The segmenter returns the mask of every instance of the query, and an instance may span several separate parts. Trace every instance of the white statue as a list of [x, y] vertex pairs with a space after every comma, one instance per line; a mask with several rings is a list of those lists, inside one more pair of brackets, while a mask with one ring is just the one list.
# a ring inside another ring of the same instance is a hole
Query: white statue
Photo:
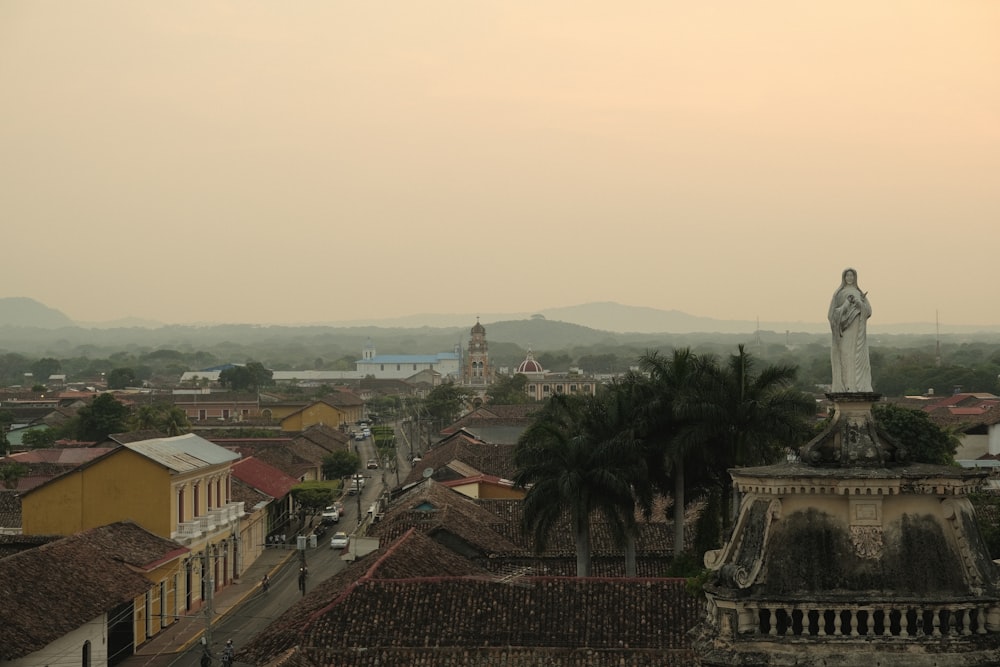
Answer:
[[857, 283], [857, 272], [850, 267], [843, 271], [841, 284], [831, 299], [828, 315], [832, 333], [831, 359], [833, 374], [833, 384], [832, 389], [833, 393], [854, 392], [872, 392], [870, 359], [867, 341], [867, 321], [872, 312], [866, 293], [860, 290]]

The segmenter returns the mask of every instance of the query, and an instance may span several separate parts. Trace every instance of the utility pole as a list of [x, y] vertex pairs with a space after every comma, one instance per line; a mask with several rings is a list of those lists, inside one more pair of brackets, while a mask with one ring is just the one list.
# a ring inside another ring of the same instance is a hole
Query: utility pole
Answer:
[[204, 652], [202, 660], [203, 667], [211, 666], [212, 643], [213, 645], [212, 628], [214, 581], [213, 571], [212, 545], [207, 543], [202, 554], [202, 578], [205, 592], [204, 609], [205, 629], [203, 637], [203, 648]]

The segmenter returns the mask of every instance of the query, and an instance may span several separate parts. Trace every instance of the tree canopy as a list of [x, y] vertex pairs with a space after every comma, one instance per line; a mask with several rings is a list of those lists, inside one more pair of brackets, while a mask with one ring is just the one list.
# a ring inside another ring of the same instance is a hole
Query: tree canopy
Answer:
[[96, 397], [90, 405], [82, 407], [77, 413], [76, 424], [76, 438], [85, 441], [99, 441], [105, 439], [109, 434], [126, 432], [129, 413], [129, 408], [117, 400], [112, 394], [104, 393]]
[[877, 403], [871, 411], [878, 424], [904, 448], [910, 461], [922, 463], [945, 465], [953, 463], [959, 442], [955, 434], [943, 429], [932, 421], [927, 413], [890, 403]]
[[498, 405], [515, 405], [529, 402], [530, 398], [525, 391], [529, 379], [524, 374], [516, 373], [509, 376], [500, 376], [488, 389], [487, 396], [490, 403]]
[[360, 463], [360, 458], [352, 452], [345, 450], [338, 450], [324, 456], [322, 463], [322, 471], [325, 478], [329, 480], [337, 479], [341, 479], [350, 475], [358, 470]]
[[272, 371], [267, 369], [260, 362], [252, 361], [243, 365], [229, 367], [220, 372], [219, 379], [220, 384], [234, 391], [245, 391], [258, 390], [263, 387], [270, 386], [274, 384]]
[[317, 513], [334, 501], [334, 488], [327, 482], [310, 481], [297, 484], [291, 490], [292, 498], [299, 510], [308, 513]]
[[442, 427], [458, 418], [464, 409], [467, 402], [471, 396], [471, 392], [465, 388], [450, 382], [441, 384], [431, 390], [423, 401], [421, 406], [435, 425]]

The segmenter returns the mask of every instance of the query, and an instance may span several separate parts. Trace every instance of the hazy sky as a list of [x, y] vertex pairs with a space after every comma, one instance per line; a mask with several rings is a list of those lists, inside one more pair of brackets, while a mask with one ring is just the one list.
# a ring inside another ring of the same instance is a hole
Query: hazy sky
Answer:
[[520, 1], [91, 1], [4, 0], [0, 5], [0, 211], [3, 245], [1, 296], [27, 296], [85, 322], [135, 316], [175, 323], [199, 321], [289, 323], [389, 317], [427, 312], [523, 312], [600, 300], [726, 319], [822, 321], [843, 267], [855, 266], [874, 307], [873, 324], [921, 321], [1000, 325], [1000, 3], [994, 0]]

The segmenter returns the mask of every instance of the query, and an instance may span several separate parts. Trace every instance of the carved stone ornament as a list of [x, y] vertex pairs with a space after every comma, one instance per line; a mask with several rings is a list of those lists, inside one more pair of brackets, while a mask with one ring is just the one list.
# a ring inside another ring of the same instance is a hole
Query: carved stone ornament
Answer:
[[879, 526], [850, 526], [850, 539], [856, 554], [860, 557], [866, 559], [873, 560], [881, 558], [884, 546], [883, 541], [883, 529]]

